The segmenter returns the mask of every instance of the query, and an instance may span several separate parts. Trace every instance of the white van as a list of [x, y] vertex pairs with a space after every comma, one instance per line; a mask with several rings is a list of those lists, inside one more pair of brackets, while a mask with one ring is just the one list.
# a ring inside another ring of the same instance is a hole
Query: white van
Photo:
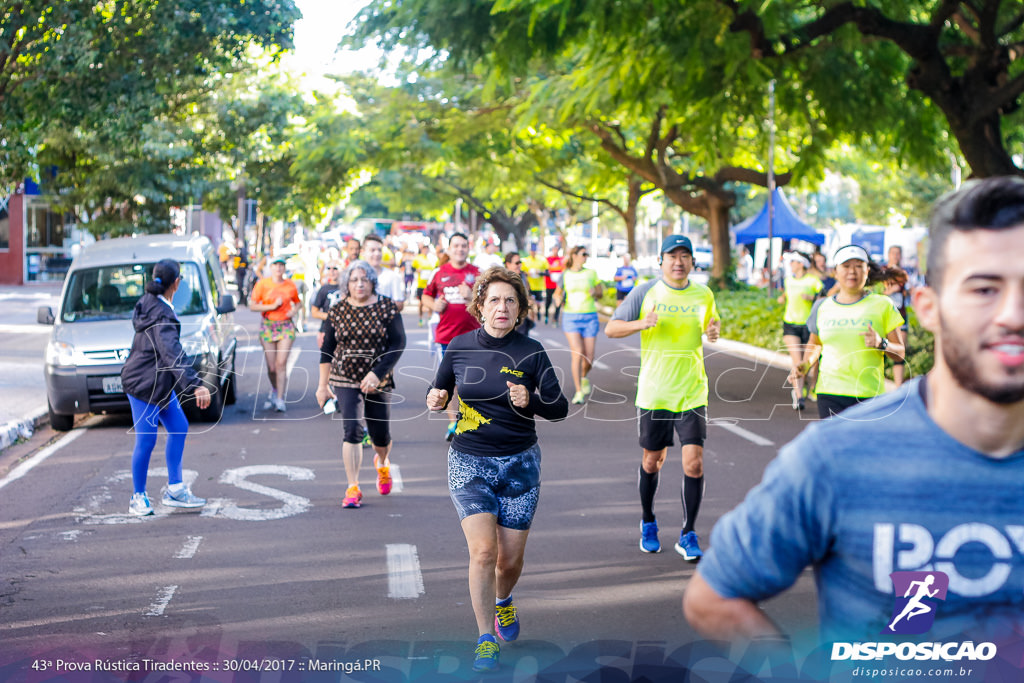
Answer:
[[189, 420], [219, 421], [224, 406], [235, 403], [234, 373], [237, 342], [233, 314], [236, 302], [226, 288], [215, 249], [205, 236], [147, 235], [96, 242], [82, 249], [70, 265], [62, 292], [60, 306], [56, 316], [48, 305], [38, 309], [37, 322], [54, 326], [46, 351], [44, 371], [51, 427], [62, 432], [72, 428], [75, 414], [131, 411], [121, 384], [120, 372], [130, 350], [134, 334], [132, 319], [135, 304], [143, 294], [156, 262], [167, 257], [180, 263], [182, 281], [172, 303], [181, 324], [181, 345], [212, 394], [209, 409], [199, 411], [191, 394], [179, 397]]

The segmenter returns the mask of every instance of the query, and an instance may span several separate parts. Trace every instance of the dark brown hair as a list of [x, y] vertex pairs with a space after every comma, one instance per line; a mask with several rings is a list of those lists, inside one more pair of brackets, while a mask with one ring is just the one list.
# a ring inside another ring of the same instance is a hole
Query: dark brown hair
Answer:
[[571, 270], [575, 264], [575, 260], [578, 254], [584, 251], [586, 251], [586, 247], [582, 245], [574, 246], [570, 251], [566, 259], [565, 266], [565, 270]]
[[1024, 179], [1012, 175], [967, 181], [958, 190], [948, 193], [938, 200], [932, 213], [929, 232], [926, 279], [927, 285], [935, 289], [939, 288], [946, 263], [950, 256], [947, 252], [946, 243], [953, 231], [969, 231], [977, 229], [996, 230], [1024, 226]]
[[466, 310], [483, 324], [482, 311], [488, 288], [492, 283], [501, 282], [511, 285], [515, 291], [519, 309], [515, 326], [518, 327], [528, 315], [530, 305], [529, 296], [521, 276], [501, 266], [492, 266], [477, 276], [473, 289], [472, 298]]

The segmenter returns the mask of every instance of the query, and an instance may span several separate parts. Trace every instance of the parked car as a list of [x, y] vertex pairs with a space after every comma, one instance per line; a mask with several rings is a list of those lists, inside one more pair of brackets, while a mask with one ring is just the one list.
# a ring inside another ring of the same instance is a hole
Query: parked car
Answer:
[[130, 350], [134, 333], [132, 321], [134, 306], [144, 292], [156, 262], [165, 257], [180, 262], [182, 281], [172, 302], [181, 324], [181, 345], [211, 392], [211, 404], [205, 411], [198, 408], [191, 393], [179, 397], [190, 421], [219, 421], [224, 406], [235, 403], [235, 364], [237, 341], [233, 315], [236, 303], [226, 287], [215, 249], [207, 238], [198, 236], [151, 235], [100, 241], [83, 248], [70, 265], [56, 316], [48, 305], [37, 309], [37, 322], [54, 326], [45, 354], [44, 371], [50, 421], [54, 430], [71, 430], [76, 413], [131, 412], [119, 374]]

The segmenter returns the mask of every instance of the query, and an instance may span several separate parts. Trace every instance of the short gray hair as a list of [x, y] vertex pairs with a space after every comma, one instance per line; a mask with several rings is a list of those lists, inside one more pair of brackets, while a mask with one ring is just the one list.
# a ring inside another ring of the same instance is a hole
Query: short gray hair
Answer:
[[378, 279], [375, 269], [369, 263], [362, 259], [358, 259], [351, 262], [341, 273], [338, 280], [339, 290], [343, 296], [348, 296], [348, 286], [351, 275], [353, 271], [359, 269], [363, 270], [367, 278], [371, 284], [372, 293], [377, 293]]

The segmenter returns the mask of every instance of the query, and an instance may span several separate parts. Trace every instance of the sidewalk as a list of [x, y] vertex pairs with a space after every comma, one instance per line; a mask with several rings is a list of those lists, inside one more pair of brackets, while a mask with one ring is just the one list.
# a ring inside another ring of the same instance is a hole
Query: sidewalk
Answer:
[[46, 395], [43, 373], [45, 346], [52, 328], [36, 323], [36, 309], [47, 304], [56, 310], [63, 282], [53, 282], [20, 286], [0, 285], [0, 336], [4, 341], [4, 348], [0, 355], [0, 445], [0, 452], [20, 439], [28, 439], [38, 427], [48, 423]]

